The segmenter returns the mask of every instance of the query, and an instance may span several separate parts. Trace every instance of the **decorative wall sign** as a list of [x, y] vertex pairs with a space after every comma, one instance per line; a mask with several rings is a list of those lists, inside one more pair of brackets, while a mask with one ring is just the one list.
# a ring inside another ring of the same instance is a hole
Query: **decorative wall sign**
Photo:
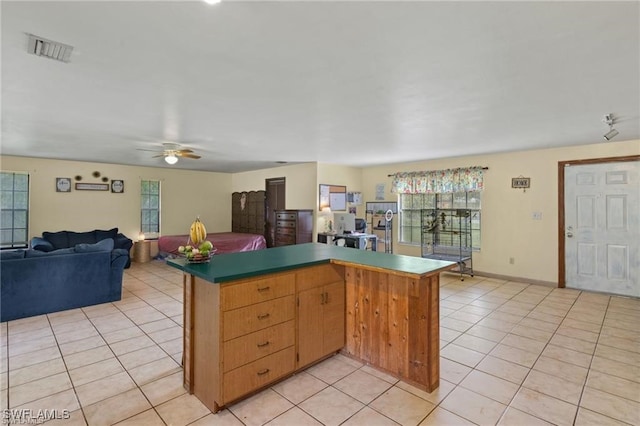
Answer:
[[77, 190], [98, 191], [108, 191], [109, 189], [109, 184], [95, 183], [75, 183], [75, 189]]
[[56, 191], [59, 192], [71, 192], [71, 179], [69, 178], [62, 178], [58, 177], [60, 178], [56, 178]]
[[530, 178], [526, 178], [521, 176], [516, 178], [512, 178], [512, 188], [521, 189], [526, 189], [530, 188]]
[[123, 193], [124, 191], [124, 181], [122, 180], [111, 180], [111, 192], [116, 193]]

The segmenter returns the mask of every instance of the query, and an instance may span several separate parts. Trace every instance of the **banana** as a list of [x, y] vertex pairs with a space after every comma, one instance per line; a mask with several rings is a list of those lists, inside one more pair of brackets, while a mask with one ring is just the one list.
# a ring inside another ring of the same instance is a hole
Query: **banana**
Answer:
[[189, 234], [190, 238], [194, 245], [198, 245], [206, 240], [207, 234], [206, 229], [204, 225], [200, 220], [198, 216], [195, 221], [191, 225]]

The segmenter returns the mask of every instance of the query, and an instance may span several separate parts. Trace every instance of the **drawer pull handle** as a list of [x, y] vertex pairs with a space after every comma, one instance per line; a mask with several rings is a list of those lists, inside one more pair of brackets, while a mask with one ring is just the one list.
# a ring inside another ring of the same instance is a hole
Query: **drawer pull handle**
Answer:
[[265, 286], [267, 287], [262, 287], [257, 289], [257, 291], [262, 292], [270, 290], [270, 286]]
[[270, 314], [268, 313], [264, 313], [266, 314], [261, 314], [257, 315], [257, 318], [260, 320], [265, 319], [270, 317]]
[[267, 368], [257, 372], [257, 375], [260, 376], [264, 375], [268, 373], [269, 373], [270, 369]]
[[267, 341], [263, 343], [258, 343], [257, 346], [258, 347], [260, 348], [268, 346], [270, 343], [271, 342]]

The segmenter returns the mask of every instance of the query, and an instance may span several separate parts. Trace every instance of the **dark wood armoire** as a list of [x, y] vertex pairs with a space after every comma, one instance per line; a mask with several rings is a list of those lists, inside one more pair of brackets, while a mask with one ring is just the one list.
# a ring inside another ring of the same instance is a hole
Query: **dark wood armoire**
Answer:
[[232, 193], [232, 232], [247, 233], [265, 235], [266, 212], [265, 211], [265, 190], [258, 191], [238, 192]]

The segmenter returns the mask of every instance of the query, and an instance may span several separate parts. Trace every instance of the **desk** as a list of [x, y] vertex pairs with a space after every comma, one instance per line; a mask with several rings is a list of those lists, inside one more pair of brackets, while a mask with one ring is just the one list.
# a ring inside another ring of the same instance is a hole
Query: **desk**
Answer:
[[184, 387], [215, 413], [220, 409], [339, 351], [348, 356], [381, 370], [428, 392], [435, 390], [439, 384], [439, 273], [456, 267], [455, 263], [338, 247], [333, 245], [311, 243], [215, 256], [206, 264], [189, 264], [183, 259], [168, 259], [167, 264], [183, 271], [184, 295]]
[[336, 244], [337, 241], [342, 239], [345, 240], [344, 246], [354, 248], [365, 250], [367, 249], [368, 242], [371, 241], [371, 251], [377, 251], [377, 235], [373, 234], [360, 233], [344, 234], [338, 234], [318, 233], [318, 243], [332, 244]]

